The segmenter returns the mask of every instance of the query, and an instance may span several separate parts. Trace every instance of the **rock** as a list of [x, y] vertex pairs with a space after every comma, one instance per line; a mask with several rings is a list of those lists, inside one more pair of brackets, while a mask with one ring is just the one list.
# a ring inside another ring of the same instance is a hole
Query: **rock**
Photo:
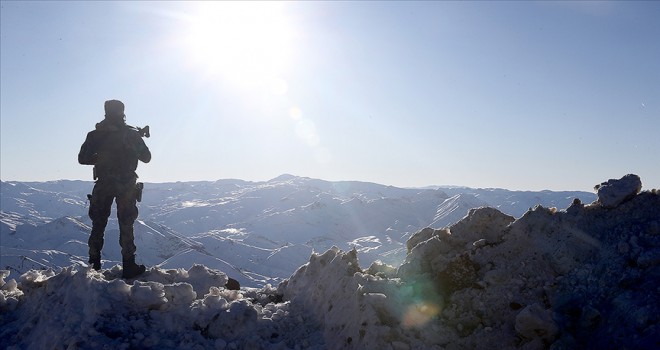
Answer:
[[524, 337], [529, 339], [540, 338], [546, 340], [553, 340], [558, 332], [558, 328], [552, 318], [551, 311], [543, 309], [539, 304], [535, 303], [524, 308], [515, 318], [515, 328], [518, 333]]
[[469, 256], [466, 254], [462, 254], [456, 259], [452, 261], [448, 264], [447, 268], [437, 274], [438, 289], [446, 293], [451, 293], [458, 290], [472, 286], [477, 280], [477, 275], [478, 265], [470, 260]]
[[240, 284], [237, 280], [228, 277], [228, 280], [225, 286], [225, 288], [229, 289], [230, 290], [240, 290]]
[[570, 214], [575, 215], [579, 214], [584, 208], [584, 205], [579, 198], [574, 198], [571, 205], [566, 209], [566, 212]]
[[605, 208], [612, 208], [616, 207], [622, 203], [638, 194], [641, 190], [642, 186], [641, 179], [636, 174], [628, 174], [618, 180], [614, 179], [611, 179], [596, 186], [598, 198], [598, 202]]
[[488, 207], [475, 208], [470, 209], [466, 217], [449, 228], [452, 239], [461, 245], [470, 244], [480, 239], [485, 239], [487, 243], [496, 243], [501, 240], [507, 226], [514, 222], [515, 218], [509, 215], [505, 214], [494, 208]]
[[419, 231], [412, 235], [410, 239], [406, 242], [407, 249], [407, 253], [411, 253], [409, 252], [418, 244], [429, 239], [435, 234], [435, 230], [431, 228], [427, 227]]

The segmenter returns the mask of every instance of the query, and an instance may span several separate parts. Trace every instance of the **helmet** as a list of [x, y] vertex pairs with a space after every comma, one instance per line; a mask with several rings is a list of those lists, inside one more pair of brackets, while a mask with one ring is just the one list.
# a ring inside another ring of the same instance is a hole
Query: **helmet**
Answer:
[[124, 116], [124, 110], [125, 106], [124, 105], [121, 101], [117, 100], [107, 100], [109, 101], [105, 101], [104, 107], [105, 111], [105, 115], [108, 117], [119, 116]]

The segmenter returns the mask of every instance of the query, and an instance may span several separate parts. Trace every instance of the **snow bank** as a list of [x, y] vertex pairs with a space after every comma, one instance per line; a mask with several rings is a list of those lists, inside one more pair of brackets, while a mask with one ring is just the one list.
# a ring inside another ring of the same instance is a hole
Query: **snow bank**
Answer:
[[[154, 268], [134, 282], [121, 280], [119, 266], [102, 273], [75, 267], [54, 271], [30, 271], [16, 280], [6, 280], [7, 273], [0, 274], [0, 346], [12, 349], [69, 348], [248, 349], [530, 349], [619, 348], [656, 349], [660, 344], [660, 307], [657, 296], [660, 289], [660, 195], [657, 191], [629, 192], [614, 203], [600, 200], [586, 206], [576, 199], [565, 211], [537, 206], [517, 220], [492, 208], [473, 209], [462, 221], [444, 229], [424, 229], [410, 237], [406, 261], [398, 268], [376, 262], [366, 269], [359, 266], [357, 250], [343, 251], [335, 247], [321, 254], [312, 254], [309, 261], [276, 288], [225, 290], [226, 274], [198, 265], [188, 270], [165, 270]], [[611, 179], [608, 186], [623, 185]]]
[[164, 270], [153, 268], [131, 284], [119, 278], [121, 271], [118, 266], [103, 274], [90, 269], [66, 268], [57, 273], [50, 271], [31, 271], [21, 276], [18, 281], [5, 281], [6, 272], [0, 280], [0, 347], [10, 349], [43, 349], [47, 348], [96, 349], [275, 349], [296, 348], [297, 344], [305, 344], [305, 337], [310, 339], [306, 344], [311, 348], [322, 348], [322, 338], [303, 314], [291, 314], [289, 303], [269, 303], [270, 286], [259, 290], [230, 291], [223, 287], [228, 279], [224, 273], [196, 265], [190, 269]]
[[[398, 269], [376, 264], [365, 270], [359, 268], [355, 251], [343, 252], [336, 249], [314, 256], [288, 280], [278, 287], [285, 300], [306, 305], [307, 310], [320, 322], [329, 348], [368, 349], [489, 349], [495, 347], [502, 349], [530, 349], [613, 348], [656, 349], [660, 343], [658, 292], [660, 288], [660, 197], [656, 191], [636, 193], [612, 207], [599, 201], [585, 207], [578, 199], [564, 211], [538, 206], [516, 220], [491, 208], [474, 209], [461, 221], [447, 228], [436, 230], [428, 228], [417, 233], [408, 241], [409, 255]], [[610, 180], [612, 186], [621, 186], [614, 180]]]

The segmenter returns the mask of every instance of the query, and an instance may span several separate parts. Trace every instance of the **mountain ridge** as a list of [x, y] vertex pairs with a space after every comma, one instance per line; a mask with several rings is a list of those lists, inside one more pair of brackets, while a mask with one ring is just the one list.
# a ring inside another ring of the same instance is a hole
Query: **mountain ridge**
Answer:
[[[344, 249], [357, 248], [363, 261], [368, 264], [376, 260], [397, 265], [405, 259], [405, 241], [415, 232], [425, 227], [443, 227], [462, 219], [472, 207], [489, 205], [519, 217], [535, 203], [551, 206], [565, 207], [578, 196], [587, 201], [595, 199], [594, 193], [526, 193], [501, 190], [496, 193], [475, 189], [454, 190], [431, 189], [409, 189], [358, 181], [328, 181], [285, 174], [267, 181], [254, 182], [228, 179], [212, 181], [180, 182], [159, 184], [146, 182], [136, 230], [137, 257], [142, 263], [169, 268], [187, 268], [199, 259], [213, 268], [224, 267], [228, 261], [238, 269], [261, 277], [255, 280], [238, 278], [243, 285], [258, 286], [287, 278], [313, 252], [324, 251], [334, 246]], [[92, 191], [93, 182], [61, 180], [41, 183], [2, 182], [0, 221], [0, 231], [3, 236], [3, 268], [15, 264], [18, 255], [52, 268], [72, 263], [62, 257], [69, 257], [81, 264], [86, 264], [85, 239], [80, 239], [81, 246], [69, 251], [61, 251], [58, 258], [49, 260], [49, 255], [14, 241], [29, 227], [36, 227], [29, 235], [49, 237], [56, 234], [43, 225], [63, 217], [71, 217], [91, 227], [87, 214], [86, 194]], [[118, 231], [114, 208], [107, 230], [103, 266], [119, 263], [117, 240]], [[11, 270], [21, 274], [30, 264], [21, 264]], [[9, 265], [7, 253], [15, 257]], [[76, 230], [74, 225], [64, 230]], [[19, 234], [10, 236], [15, 230]]]

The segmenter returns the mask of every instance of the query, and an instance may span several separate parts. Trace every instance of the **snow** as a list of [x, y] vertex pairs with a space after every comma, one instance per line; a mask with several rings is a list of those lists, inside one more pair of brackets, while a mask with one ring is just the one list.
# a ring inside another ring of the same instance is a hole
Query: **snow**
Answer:
[[[54, 270], [30, 270], [13, 279], [6, 270], [0, 273], [0, 346], [9, 349], [73, 348], [80, 349], [405, 349], [527, 349], [620, 348], [653, 349], [660, 343], [660, 305], [656, 297], [660, 289], [660, 194], [655, 190], [636, 193], [612, 207], [597, 201], [587, 205], [576, 199], [566, 210], [536, 206], [518, 218], [487, 207], [471, 209], [461, 221], [445, 227], [419, 229], [405, 244], [405, 261], [395, 266], [376, 261], [364, 265], [358, 250], [335, 247], [308, 255], [309, 260], [276, 286], [268, 284], [255, 288], [244, 287], [237, 291], [225, 289], [228, 272], [197, 264], [187, 269], [152, 266], [135, 280], [121, 280], [121, 266], [110, 266], [100, 272], [75, 264]], [[241, 231], [224, 231], [229, 235], [242, 235]], [[373, 237], [358, 242], [372, 244]]]
[[619, 180], [611, 179], [596, 186], [598, 197], [598, 201], [604, 206], [610, 208], [616, 207], [617, 205], [639, 193], [642, 187], [641, 179], [636, 174], [628, 174]]
[[[18, 283], [2, 281], [2, 298], [0, 302], [3, 328], [0, 332], [0, 343], [6, 349], [41, 349], [45, 348], [114, 349], [145, 348], [172, 349], [242, 349], [246, 348], [277, 349], [295, 348], [307, 336], [309, 345], [323, 346], [322, 338], [300, 312], [292, 315], [290, 303], [266, 303], [268, 288], [262, 289], [260, 295], [256, 290], [230, 291], [223, 288], [227, 278], [224, 273], [197, 265], [188, 270], [162, 270], [154, 267], [138, 280], [129, 283], [119, 278], [121, 270], [111, 269], [104, 274], [84, 268], [66, 268], [57, 273], [50, 271], [31, 271], [21, 276]], [[25, 301], [19, 304], [19, 298]]]
[[[190, 268], [194, 262], [227, 272], [245, 286], [260, 287], [269, 283], [275, 285], [288, 277], [315, 252], [323, 252], [335, 246], [343, 250], [357, 249], [363, 264], [368, 265], [377, 260], [393, 265], [400, 265], [406, 257], [406, 241], [416, 232], [426, 227], [445, 227], [461, 219], [473, 207], [491, 206], [517, 218], [533, 205], [566, 207], [577, 197], [589, 202], [597, 199], [593, 193], [577, 192], [522, 192], [486, 189], [406, 189], [354, 181], [332, 182], [289, 175], [284, 175], [266, 182], [248, 182], [240, 180], [146, 184], [135, 229], [138, 262], [167, 269]], [[42, 183], [1, 182], [0, 239], [1, 267], [19, 275], [33, 268], [54, 268], [87, 263], [86, 243], [91, 222], [87, 216], [86, 194], [91, 191], [93, 183], [81, 181], [55, 181]], [[121, 262], [118, 240], [118, 226], [114, 211], [106, 231], [105, 245], [102, 254], [102, 267], [108, 268]]]

